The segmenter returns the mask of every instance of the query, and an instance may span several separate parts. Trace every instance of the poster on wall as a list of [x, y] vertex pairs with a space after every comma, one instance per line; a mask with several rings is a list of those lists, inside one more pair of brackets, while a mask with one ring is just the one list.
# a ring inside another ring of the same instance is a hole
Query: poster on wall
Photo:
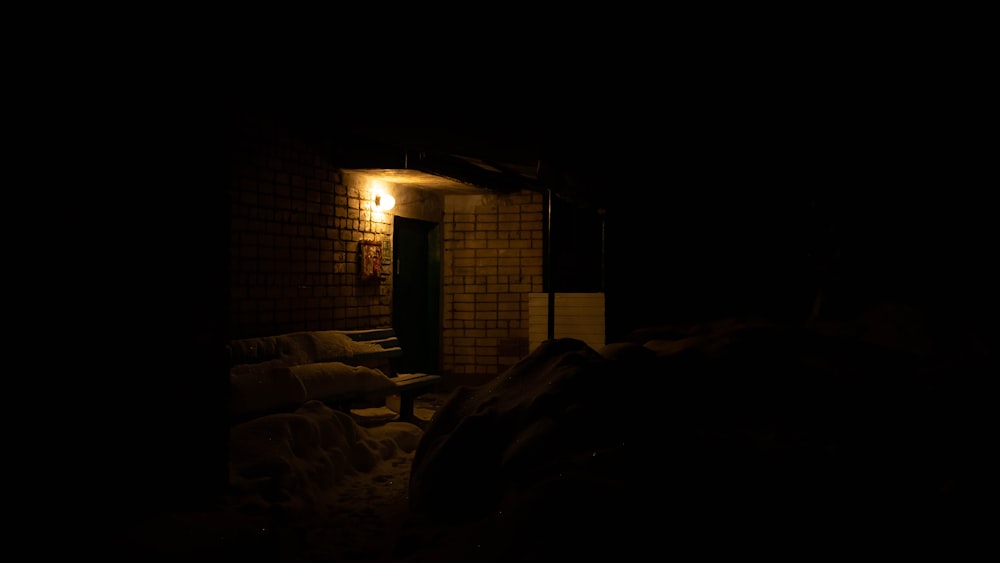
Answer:
[[382, 257], [382, 244], [375, 241], [362, 241], [360, 248], [360, 262], [361, 264], [360, 273], [362, 281], [380, 281], [381, 277]]

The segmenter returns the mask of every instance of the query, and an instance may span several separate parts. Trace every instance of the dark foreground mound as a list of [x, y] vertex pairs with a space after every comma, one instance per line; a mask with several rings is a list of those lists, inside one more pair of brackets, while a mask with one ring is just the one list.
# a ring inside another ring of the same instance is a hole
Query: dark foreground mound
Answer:
[[410, 487], [411, 516], [395, 550], [399, 561], [551, 561], [580, 556], [639, 557], [658, 552], [697, 549], [702, 554], [783, 552], [806, 557], [859, 546], [934, 539], [923, 533], [937, 526], [956, 505], [964, 458], [953, 440], [959, 424], [953, 400], [935, 380], [936, 374], [913, 356], [848, 338], [825, 335], [815, 330], [748, 324], [733, 324], [661, 338], [650, 332], [635, 342], [611, 344], [599, 352], [572, 338], [547, 341], [506, 372], [483, 386], [458, 388], [428, 425], [414, 457]]

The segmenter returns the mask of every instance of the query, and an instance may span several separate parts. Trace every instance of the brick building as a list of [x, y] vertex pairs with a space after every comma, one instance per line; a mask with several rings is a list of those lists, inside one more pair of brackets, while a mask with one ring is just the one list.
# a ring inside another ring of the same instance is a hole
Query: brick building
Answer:
[[[348, 154], [328, 139], [337, 132], [309, 135], [283, 121], [246, 115], [237, 124], [230, 202], [231, 207], [229, 332], [232, 339], [307, 330], [350, 329], [395, 326], [411, 363], [406, 371], [435, 371], [451, 384], [477, 384], [505, 370], [529, 352], [529, 297], [549, 290], [545, 282], [549, 194], [530, 181], [500, 189], [452, 181], [446, 189], [411, 185], [378, 175], [392, 170], [351, 164], [370, 161]], [[364, 243], [376, 243], [381, 256], [378, 275], [364, 277], [360, 257]], [[397, 204], [389, 211], [380, 211], [374, 199], [381, 194], [392, 196]], [[414, 267], [430, 269], [417, 280], [405, 277]], [[424, 256], [404, 267], [407, 257], [416, 252]], [[417, 291], [411, 284], [429, 284]]]

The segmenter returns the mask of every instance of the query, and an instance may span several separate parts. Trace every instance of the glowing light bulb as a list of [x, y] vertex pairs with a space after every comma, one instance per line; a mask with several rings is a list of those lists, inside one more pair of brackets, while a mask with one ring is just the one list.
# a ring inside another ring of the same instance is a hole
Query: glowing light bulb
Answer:
[[375, 195], [375, 206], [376, 210], [381, 211], [387, 211], [393, 208], [395, 204], [395, 200], [393, 196], [386, 194]]

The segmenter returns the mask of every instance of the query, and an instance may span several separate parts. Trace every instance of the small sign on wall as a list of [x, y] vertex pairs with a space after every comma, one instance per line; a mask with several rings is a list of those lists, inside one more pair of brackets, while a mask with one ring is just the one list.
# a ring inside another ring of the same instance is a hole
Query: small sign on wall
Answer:
[[382, 241], [382, 247], [381, 256], [383, 264], [391, 264], [392, 260], [392, 242], [390, 238], [387, 238]]
[[381, 280], [382, 258], [382, 243], [375, 241], [362, 241], [360, 247], [360, 274], [362, 281], [372, 281], [377, 282]]

